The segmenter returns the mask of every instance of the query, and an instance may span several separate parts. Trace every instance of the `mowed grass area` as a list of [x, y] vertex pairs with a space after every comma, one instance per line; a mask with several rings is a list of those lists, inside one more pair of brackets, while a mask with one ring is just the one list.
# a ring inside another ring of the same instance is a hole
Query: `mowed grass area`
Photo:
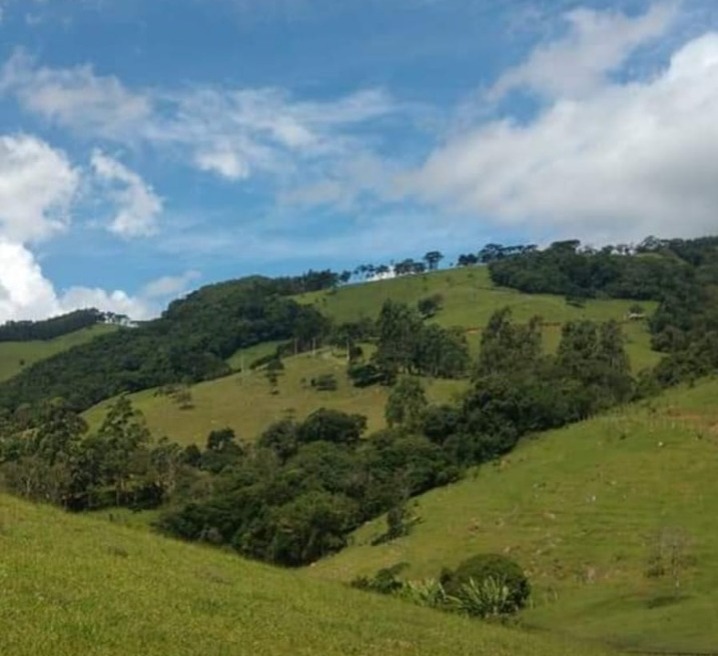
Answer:
[[2, 656], [125, 656], [132, 653], [148, 656], [184, 656], [206, 654], [217, 656], [334, 656], [387, 654], [426, 656], [563, 656], [600, 653], [591, 648], [548, 637], [528, 634], [424, 609], [396, 600], [352, 590], [338, 584], [307, 579], [304, 573], [285, 571], [245, 561], [218, 550], [180, 543], [97, 519], [63, 514], [59, 510], [35, 506], [0, 495], [0, 643]]
[[119, 329], [115, 326], [102, 324], [98, 324], [51, 340], [22, 342], [0, 342], [0, 382], [11, 378], [32, 364], [89, 341], [98, 336]]
[[[324, 407], [365, 415], [368, 420], [368, 431], [376, 431], [384, 426], [384, 409], [389, 390], [381, 385], [363, 389], [355, 388], [347, 377], [345, 358], [333, 355], [330, 350], [323, 350], [314, 355], [306, 353], [284, 359], [285, 370], [279, 378], [277, 394], [272, 394], [270, 385], [263, 370], [250, 371], [191, 386], [193, 408], [184, 410], [171, 397], [158, 395], [154, 389], [130, 395], [134, 406], [144, 414], [152, 434], [157, 437], [166, 436], [181, 443], [204, 445], [208, 433], [215, 428], [232, 427], [241, 438], [253, 440], [271, 423], [286, 417], [292, 417], [301, 420], [318, 408]], [[437, 402], [449, 401], [466, 387], [466, 381], [436, 380], [425, 380], [428, 399]], [[318, 392], [310, 386], [311, 379], [323, 374], [335, 374], [339, 389], [329, 392]], [[89, 410], [85, 415], [91, 426], [97, 426], [102, 420], [109, 405], [105, 402]]]
[[[400, 562], [409, 562], [408, 578], [436, 577], [443, 566], [452, 566], [476, 552], [501, 552], [515, 558], [527, 571], [534, 586], [533, 607], [522, 615], [528, 625], [587, 639], [606, 641], [625, 648], [673, 652], [718, 652], [718, 529], [718, 380], [667, 392], [663, 397], [528, 440], [501, 461], [485, 465], [455, 485], [433, 491], [417, 499], [419, 522], [410, 536], [382, 546], [369, 546], [370, 539], [385, 529], [384, 519], [376, 520], [356, 532], [354, 546], [308, 570], [312, 576], [345, 581]], [[652, 578], [645, 575], [661, 534], [674, 545], [685, 566], [679, 569], [679, 588], [671, 576]]]

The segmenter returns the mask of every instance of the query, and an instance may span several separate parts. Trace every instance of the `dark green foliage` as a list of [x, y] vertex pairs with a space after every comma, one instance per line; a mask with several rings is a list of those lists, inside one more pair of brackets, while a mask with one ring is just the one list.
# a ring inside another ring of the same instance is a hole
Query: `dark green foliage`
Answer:
[[311, 379], [310, 383], [312, 387], [318, 391], [336, 391], [338, 388], [338, 382], [334, 374], [324, 374]]
[[296, 433], [299, 442], [307, 443], [315, 441], [322, 441], [345, 444], [356, 444], [366, 429], [366, 417], [359, 415], [348, 415], [340, 411], [321, 408], [310, 415], [302, 424]]
[[461, 417], [459, 411], [456, 407], [446, 404], [437, 406], [435, 405], [425, 407], [422, 418], [422, 431], [425, 436], [433, 442], [439, 444], [443, 444], [447, 439], [458, 431]]
[[463, 561], [455, 570], [443, 570], [440, 580], [447, 594], [452, 596], [461, 598], [464, 593], [463, 587], [473, 581], [479, 585], [490, 579], [507, 587], [508, 591], [505, 612], [511, 612], [523, 608], [527, 603], [531, 590], [529, 582], [520, 566], [514, 561], [500, 554], [480, 554]]
[[462, 332], [443, 329], [435, 324], [425, 325], [418, 313], [405, 304], [388, 301], [383, 305], [377, 324], [377, 350], [372, 361], [384, 374], [385, 380], [391, 384], [400, 373], [415, 374], [446, 378], [460, 378], [466, 373], [468, 366], [468, 347]]
[[108, 315], [95, 309], [85, 309], [40, 321], [13, 321], [0, 325], [0, 342], [13, 341], [19, 341], [50, 340], [104, 322], [115, 317], [112, 315]]
[[401, 572], [408, 567], [408, 563], [398, 563], [397, 565], [379, 570], [374, 577], [358, 577], [350, 582], [351, 587], [363, 590], [385, 594], [393, 594], [401, 590], [403, 586], [402, 581], [397, 577]]
[[380, 367], [373, 363], [363, 363], [350, 366], [347, 371], [349, 377], [355, 386], [361, 388], [377, 384], [382, 384], [388, 382], [386, 373]]
[[417, 309], [421, 316], [425, 319], [431, 318], [437, 314], [442, 307], [443, 297], [441, 294], [433, 294], [433, 295], [420, 299], [417, 303]]
[[402, 426], [411, 431], [416, 431], [421, 426], [424, 411], [427, 405], [427, 401], [422, 384], [418, 379], [410, 377], [403, 377], [391, 390], [386, 404], [385, 413], [386, 420], [389, 427]]
[[287, 420], [282, 420], [271, 425], [262, 433], [257, 442], [259, 447], [270, 450], [278, 457], [280, 462], [284, 462], [297, 453], [298, 445], [297, 426], [293, 421]]
[[161, 440], [154, 447], [149, 444], [149, 435], [142, 418], [132, 407], [126, 397], [121, 397], [109, 409], [106, 418], [96, 432], [88, 434], [85, 422], [60, 399], [44, 405], [29, 419], [29, 426], [7, 425], [5, 434], [0, 436], [0, 477], [10, 491], [30, 499], [50, 502], [74, 510], [112, 506], [151, 507], [159, 505], [178, 482], [183, 465], [183, 454], [177, 445]]
[[661, 300], [667, 291], [683, 284], [691, 275], [691, 267], [674, 258], [658, 257], [642, 258], [616, 254], [611, 246], [599, 251], [579, 250], [580, 242], [573, 240], [553, 244], [544, 251], [531, 251], [516, 256], [500, 258], [491, 261], [490, 270], [492, 280], [497, 284], [518, 289], [528, 293], [551, 293], [573, 298], [590, 298], [602, 295], [617, 298], [648, 299]]

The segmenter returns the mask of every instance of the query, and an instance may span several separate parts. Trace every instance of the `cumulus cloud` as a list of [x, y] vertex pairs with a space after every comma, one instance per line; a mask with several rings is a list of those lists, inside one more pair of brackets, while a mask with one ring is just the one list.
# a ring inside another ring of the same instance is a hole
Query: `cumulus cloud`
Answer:
[[44, 275], [32, 252], [23, 245], [0, 239], [0, 324], [9, 320], [32, 319], [40, 319], [81, 308], [96, 307], [102, 310], [131, 315], [136, 318], [145, 318], [153, 313], [153, 307], [144, 299], [131, 297], [120, 291], [109, 293], [101, 289], [73, 288], [62, 294], [58, 294], [51, 283]]
[[163, 209], [163, 201], [140, 176], [117, 160], [97, 150], [92, 155], [91, 162], [96, 178], [108, 188], [109, 199], [116, 205], [116, 213], [109, 227], [110, 231], [124, 238], [130, 238], [148, 236], [157, 233], [159, 217]]
[[24, 242], [46, 238], [66, 228], [70, 220], [70, 208], [78, 190], [80, 177], [64, 153], [51, 147], [39, 139], [25, 135], [0, 136], [0, 235], [15, 241]]
[[491, 99], [499, 99], [513, 89], [526, 89], [550, 98], [585, 95], [606, 83], [608, 73], [615, 72], [638, 47], [663, 35], [678, 16], [678, 2], [663, 2], [653, 6], [643, 15], [631, 18], [619, 12], [604, 12], [583, 8], [578, 8], [565, 14], [564, 18], [568, 25], [568, 32], [563, 38], [538, 46], [524, 63], [505, 72], [494, 85], [488, 94]]
[[[159, 302], [187, 287], [198, 275], [194, 271], [175, 277], [164, 277], [150, 283], [134, 296], [120, 290], [108, 291], [97, 288], [79, 287], [58, 291], [45, 275], [30, 245], [37, 241], [47, 239], [70, 226], [72, 212], [82, 181], [78, 169], [74, 168], [65, 154], [37, 138], [26, 135], [0, 136], [0, 323], [10, 320], [39, 319], [81, 308], [94, 307], [143, 319], [153, 316], [159, 311]], [[115, 160], [97, 151], [91, 162], [96, 175], [108, 185], [119, 210], [110, 228], [126, 237], [145, 233], [154, 228], [157, 215], [161, 210], [161, 202], [137, 175]]]
[[36, 319], [60, 313], [60, 306], [52, 285], [43, 275], [40, 267], [29, 250], [23, 246], [0, 238], [0, 323], [17, 318]]
[[148, 319], [158, 315], [164, 302], [187, 289], [200, 275], [193, 271], [177, 276], [166, 276], [146, 284], [135, 296], [121, 290], [108, 291], [98, 288], [75, 286], [59, 292], [45, 276], [33, 253], [25, 246], [0, 238], [0, 323], [12, 320], [37, 320], [79, 309], [94, 307], [100, 310], [123, 314], [137, 320]]
[[517, 226], [529, 232], [537, 230], [599, 241], [638, 239], [648, 234], [691, 236], [714, 232], [718, 226], [718, 122], [718, 34], [710, 33], [689, 42], [675, 52], [665, 69], [649, 81], [605, 82], [586, 96], [574, 97], [567, 91], [525, 124], [508, 119], [492, 120], [457, 135], [430, 156], [423, 167], [402, 180], [402, 190], [420, 198], [468, 212], [488, 223]]

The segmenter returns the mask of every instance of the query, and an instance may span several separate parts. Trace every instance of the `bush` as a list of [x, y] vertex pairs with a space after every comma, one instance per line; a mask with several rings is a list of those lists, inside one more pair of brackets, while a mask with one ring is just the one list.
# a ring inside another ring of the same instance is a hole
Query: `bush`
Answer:
[[408, 567], [408, 563], [402, 562], [387, 568], [379, 570], [374, 577], [361, 576], [354, 579], [350, 582], [350, 586], [354, 588], [384, 594], [397, 594], [403, 589], [404, 583], [398, 577], [401, 571]]
[[338, 383], [335, 374], [323, 374], [311, 379], [311, 386], [318, 391], [336, 391], [338, 387]]
[[387, 382], [386, 374], [373, 363], [353, 365], [349, 367], [347, 372], [355, 387], [361, 388], [377, 384], [383, 384]]
[[530, 594], [530, 585], [521, 567], [514, 561], [500, 554], [481, 554], [473, 557], [461, 563], [455, 571], [442, 571], [441, 582], [448, 595], [457, 599], [463, 611], [473, 615], [483, 615], [512, 613], [524, 607]]

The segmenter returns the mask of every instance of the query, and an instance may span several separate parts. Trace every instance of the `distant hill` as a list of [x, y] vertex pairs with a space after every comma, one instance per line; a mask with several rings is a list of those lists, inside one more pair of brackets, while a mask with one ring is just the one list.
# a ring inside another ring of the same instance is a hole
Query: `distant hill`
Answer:
[[0, 630], [3, 656], [125, 656], [132, 653], [153, 656], [194, 656], [198, 654], [251, 654], [255, 656], [344, 656], [351, 654], [438, 656], [597, 656], [604, 652], [594, 647], [509, 629], [413, 606], [409, 603], [351, 590], [338, 584], [313, 581], [303, 575], [248, 562], [220, 551], [176, 542], [97, 519], [75, 516], [0, 495], [0, 533], [1, 563]]
[[42, 360], [46, 359], [77, 346], [84, 344], [96, 338], [116, 331], [118, 327], [113, 324], [98, 323], [51, 339], [14, 341], [6, 341], [0, 342], [0, 382], [11, 378], [32, 365]]
[[[718, 645], [718, 599], [718, 533], [714, 529], [718, 483], [715, 464], [718, 451], [718, 381], [712, 380], [669, 391], [661, 397], [526, 441], [503, 459], [483, 466], [460, 482], [419, 496], [414, 511], [420, 520], [409, 536], [375, 547], [369, 541], [385, 531], [385, 518], [374, 520], [356, 532], [353, 545], [311, 568], [312, 576], [346, 581], [401, 562], [410, 563], [406, 578], [436, 577], [441, 566], [451, 566], [478, 551], [507, 553], [525, 568], [534, 586], [534, 607], [523, 615], [527, 624], [583, 638], [608, 641], [625, 648], [661, 653], [713, 653]], [[671, 571], [671, 558], [680, 564], [675, 576]], [[664, 576], [655, 576], [658, 565], [665, 569]]]
[[38, 321], [11, 321], [0, 325], [0, 342], [15, 342], [49, 340], [103, 323], [119, 323], [119, 319], [127, 319], [116, 315], [109, 315], [94, 309], [80, 310]]

